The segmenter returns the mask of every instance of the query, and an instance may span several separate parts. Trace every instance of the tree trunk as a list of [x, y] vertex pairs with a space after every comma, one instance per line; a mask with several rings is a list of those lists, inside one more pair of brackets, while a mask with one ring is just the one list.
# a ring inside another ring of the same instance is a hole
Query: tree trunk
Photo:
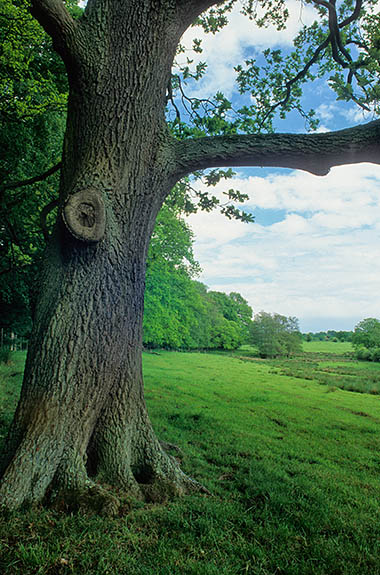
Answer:
[[[20, 401], [11, 428], [2, 462], [1, 501], [8, 508], [15, 508], [26, 502], [40, 502], [49, 491], [56, 499], [59, 493], [96, 493], [98, 502], [99, 483], [116, 486], [136, 496], [157, 499], [196, 488], [196, 484], [182, 473], [173, 458], [164, 453], [152, 430], [144, 401], [141, 357], [145, 262], [149, 240], [159, 208], [176, 180], [170, 168], [172, 159], [171, 142], [164, 119], [165, 97], [176, 47], [181, 31], [171, 25], [168, 12], [152, 7], [155, 3], [129, 1], [120, 6], [110, 3], [103, 25], [122, 19], [126, 24], [122, 32], [108, 36], [103, 26], [93, 28], [94, 18], [84, 19], [80, 38], [83, 45], [91, 39], [91, 51], [84, 50], [75, 62], [65, 54], [71, 85], [60, 189], [61, 211], [53, 237], [47, 251]], [[115, 499], [102, 491], [102, 506], [114, 507]], [[93, 1], [92, 10], [100, 10]]]
[[78, 245], [66, 237], [64, 250], [61, 241], [65, 231], [61, 229], [49, 251], [33, 335], [29, 348], [21, 398], [8, 440], [1, 493], [8, 507], [16, 507], [27, 501], [40, 502], [48, 489], [80, 492], [92, 487], [94, 477], [104, 483], [122, 488], [135, 495], [159, 498], [170, 492], [181, 492], [194, 484], [182, 474], [172, 459], [163, 452], [152, 430], [145, 408], [141, 363], [141, 331], [143, 307], [145, 245], [133, 257], [125, 244], [114, 250], [107, 243], [92, 245]]
[[163, 452], [151, 428], [144, 401], [141, 362], [143, 302], [146, 252], [156, 216], [165, 197], [179, 178], [194, 170], [223, 165], [258, 165], [295, 167], [324, 175], [332, 165], [362, 161], [380, 162], [380, 122], [333, 134], [304, 135], [272, 134], [191, 139], [178, 144], [170, 137], [165, 120], [166, 93], [176, 48], [183, 32], [203, 9], [218, 3], [213, 0], [88, 0], [83, 17], [74, 21], [61, 0], [31, 0], [33, 13], [53, 39], [54, 45], [66, 64], [70, 87], [68, 116], [61, 172], [59, 217], [46, 256], [21, 395], [0, 465], [0, 506], [15, 508], [26, 502], [40, 502], [49, 491], [57, 499], [62, 492], [96, 500], [96, 507], [115, 510], [116, 498], [98, 485], [111, 485], [137, 496], [157, 499], [201, 487], [181, 473], [175, 461]]

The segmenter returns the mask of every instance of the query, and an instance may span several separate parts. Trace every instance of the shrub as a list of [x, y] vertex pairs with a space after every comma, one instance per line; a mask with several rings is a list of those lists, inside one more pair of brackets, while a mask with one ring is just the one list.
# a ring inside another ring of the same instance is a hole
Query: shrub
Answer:
[[375, 347], [370, 350], [370, 357], [371, 361], [378, 362], [380, 362], [380, 347]]
[[260, 357], [264, 358], [269, 357], [291, 356], [300, 352], [302, 348], [302, 337], [299, 331], [298, 320], [294, 317], [286, 317], [279, 314], [270, 314], [265, 312], [261, 312], [256, 315], [250, 327], [251, 344], [255, 345], [259, 351]]
[[363, 346], [358, 346], [355, 351], [355, 357], [360, 360], [365, 360], [369, 361], [371, 353], [370, 350]]

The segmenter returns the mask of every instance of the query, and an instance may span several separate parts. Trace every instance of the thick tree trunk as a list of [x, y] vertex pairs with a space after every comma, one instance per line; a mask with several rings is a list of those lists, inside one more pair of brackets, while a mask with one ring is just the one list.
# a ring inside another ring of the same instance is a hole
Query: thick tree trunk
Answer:
[[41, 502], [48, 488], [81, 493], [87, 488], [92, 488], [94, 477], [103, 483], [120, 487], [133, 494], [154, 498], [162, 497], [169, 492], [180, 492], [195, 485], [182, 474], [172, 459], [163, 452], [151, 428], [144, 402], [141, 363], [141, 332], [143, 301], [145, 246], [133, 258], [123, 245], [113, 251], [106, 245], [77, 245], [67, 240], [62, 254], [62, 238], [57, 238], [50, 248], [32, 341], [29, 350], [22, 395], [8, 441], [1, 494], [8, 507], [15, 507], [27, 501]]
[[[196, 484], [182, 473], [174, 460], [163, 451], [152, 430], [144, 402], [141, 360], [145, 263], [148, 244], [158, 210], [176, 180], [170, 167], [174, 155], [164, 119], [165, 97], [175, 50], [181, 31], [170, 22], [170, 11], [158, 10], [153, 1], [107, 4], [107, 18], [98, 2], [90, 3], [79, 34], [78, 59], [74, 61], [61, 35], [57, 44], [67, 62], [71, 87], [60, 191], [61, 209], [54, 236], [47, 251], [33, 333], [29, 349], [21, 397], [8, 439], [2, 463], [0, 490], [1, 504], [13, 509], [27, 502], [39, 502], [48, 494], [94, 492], [94, 486], [100, 483], [118, 487], [134, 495], [156, 499], [195, 488]], [[103, 496], [104, 506], [114, 505], [115, 499]], [[122, 29], [115, 24], [120, 19], [126, 24]], [[113, 26], [113, 35], [107, 34], [107, 26]], [[65, 15], [65, 29], [71, 25]], [[92, 49], [86, 51], [90, 38]]]

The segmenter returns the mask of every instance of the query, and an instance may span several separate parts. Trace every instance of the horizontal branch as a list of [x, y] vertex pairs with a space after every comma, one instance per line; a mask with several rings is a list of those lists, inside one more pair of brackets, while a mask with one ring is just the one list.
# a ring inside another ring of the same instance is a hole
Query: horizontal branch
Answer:
[[241, 166], [280, 167], [303, 170], [321, 176], [326, 175], [333, 166], [366, 162], [380, 164], [380, 120], [347, 129], [334, 132], [306, 134], [288, 134], [284, 133], [268, 134], [213, 136], [182, 141], [176, 143], [176, 153], [178, 173], [180, 177], [198, 170], [214, 167], [236, 167]]

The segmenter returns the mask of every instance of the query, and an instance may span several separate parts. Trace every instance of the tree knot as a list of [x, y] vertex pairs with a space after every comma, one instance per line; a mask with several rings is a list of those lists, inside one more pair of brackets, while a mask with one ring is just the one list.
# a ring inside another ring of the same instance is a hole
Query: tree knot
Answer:
[[97, 242], [102, 239], [105, 231], [105, 211], [104, 202], [101, 193], [95, 189], [83, 189], [69, 196], [62, 211], [63, 220], [70, 233], [77, 239], [87, 242]]

